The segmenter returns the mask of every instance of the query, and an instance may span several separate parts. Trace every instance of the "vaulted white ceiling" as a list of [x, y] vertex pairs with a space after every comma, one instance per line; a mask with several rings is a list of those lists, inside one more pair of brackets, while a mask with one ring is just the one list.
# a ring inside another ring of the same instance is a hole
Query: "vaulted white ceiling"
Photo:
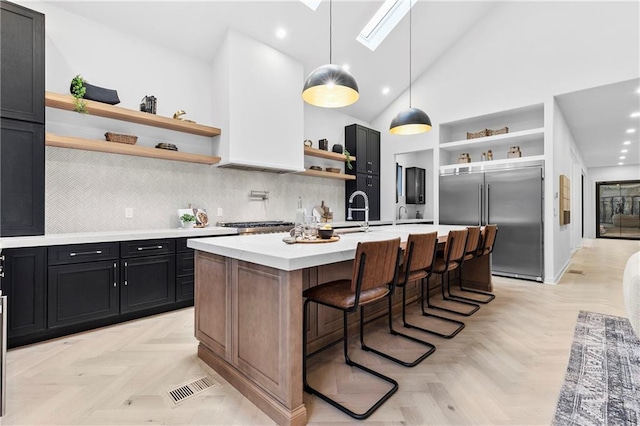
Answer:
[[[315, 12], [298, 0], [278, 1], [214, 0], [202, 1], [56, 1], [56, 6], [114, 28], [211, 63], [227, 29], [231, 27], [281, 51], [301, 62], [307, 75], [315, 68], [329, 62], [329, 0], [324, 0]], [[382, 4], [384, 0], [333, 0], [333, 64], [348, 64], [360, 87], [360, 101], [340, 111], [369, 123], [409, 87], [409, 27], [407, 14], [374, 53], [355, 40], [357, 35]], [[623, 140], [635, 140], [636, 151], [629, 150], [625, 164], [640, 164], [640, 154], [637, 150], [640, 119], [632, 125], [629, 116], [633, 109], [638, 110], [639, 95], [629, 96], [628, 86], [611, 86], [559, 96], [559, 101], [581, 153], [589, 167], [617, 165], [621, 144]], [[413, 36], [412, 73], [414, 81], [475, 26], [483, 24], [483, 16], [492, 13], [504, 3], [499, 1], [445, 1], [418, 0], [413, 9]], [[276, 30], [281, 27], [287, 30], [285, 39], [276, 38]], [[639, 128], [635, 135], [625, 135], [623, 131], [630, 127]], [[384, 86], [389, 88], [389, 94], [381, 93]]]

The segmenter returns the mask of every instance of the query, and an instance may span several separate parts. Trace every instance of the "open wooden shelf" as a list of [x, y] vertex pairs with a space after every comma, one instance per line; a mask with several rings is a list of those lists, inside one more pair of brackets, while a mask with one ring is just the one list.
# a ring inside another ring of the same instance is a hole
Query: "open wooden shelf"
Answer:
[[[346, 156], [343, 154], [336, 153], [310, 147], [304, 147], [304, 155], [316, 157], [333, 160], [344, 162], [346, 162]], [[357, 157], [354, 156], [350, 156], [350, 161], [355, 162]]]
[[[132, 110], [95, 101], [85, 100], [87, 112], [92, 115], [156, 127], [197, 135], [211, 137], [217, 136], [221, 134], [221, 130], [217, 128], [156, 115], [139, 111]], [[59, 109], [73, 111], [75, 107], [72, 96], [54, 93], [50, 92], [46, 92], [45, 97], [46, 106]]]
[[345, 180], [355, 180], [357, 176], [353, 175], [349, 175], [342, 173], [335, 173], [324, 171], [310, 170], [306, 170], [303, 172], [299, 172], [298, 174], [315, 177], [327, 178]]
[[544, 136], [544, 127], [497, 135], [472, 139], [468, 139], [444, 143], [439, 144], [440, 149], [449, 151], [453, 151], [462, 149], [466, 149], [473, 146], [490, 147], [491, 144], [506, 143], [517, 145], [530, 142], [540, 141]]
[[207, 156], [162, 149], [111, 142], [73, 137], [62, 136], [46, 132], [45, 143], [48, 146], [103, 152], [169, 160], [212, 165], [221, 161], [220, 157]]

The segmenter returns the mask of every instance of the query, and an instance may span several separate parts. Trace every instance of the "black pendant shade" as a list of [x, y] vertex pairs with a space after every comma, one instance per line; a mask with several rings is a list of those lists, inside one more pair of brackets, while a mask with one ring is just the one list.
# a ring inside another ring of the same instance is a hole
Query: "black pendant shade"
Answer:
[[401, 111], [394, 117], [390, 125], [390, 133], [400, 135], [412, 135], [430, 131], [432, 127], [431, 121], [428, 115], [422, 110], [418, 108], [412, 107], [412, 76], [412, 38], [411, 34], [412, 28], [412, 7], [409, 3], [409, 108]]
[[411, 135], [426, 132], [432, 129], [431, 121], [427, 114], [419, 108], [410, 107], [398, 113], [393, 119], [390, 125], [390, 133], [401, 135]]
[[359, 97], [359, 91], [357, 83], [354, 77], [340, 66], [332, 64], [326, 64], [315, 69], [308, 77], [304, 85], [302, 96], [304, 101], [312, 105], [321, 107], [334, 108], [347, 106], [356, 102]]

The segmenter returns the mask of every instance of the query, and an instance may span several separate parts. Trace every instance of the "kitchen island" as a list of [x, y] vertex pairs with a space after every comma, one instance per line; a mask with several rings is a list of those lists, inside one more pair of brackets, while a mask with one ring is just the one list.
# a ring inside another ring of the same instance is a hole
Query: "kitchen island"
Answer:
[[[204, 238], [188, 241], [188, 246], [196, 250], [195, 264], [195, 336], [199, 341], [198, 356], [280, 425], [306, 425], [306, 410], [303, 399], [302, 372], [302, 337], [303, 291], [307, 288], [337, 279], [351, 277], [352, 265], [358, 242], [382, 240], [400, 237], [404, 243], [410, 233], [438, 232], [440, 242], [444, 242], [449, 230], [462, 228], [457, 226], [404, 225], [374, 227], [371, 231], [342, 234], [339, 241], [330, 243], [288, 245], [281, 240], [288, 234], [282, 233], [230, 237]], [[319, 306], [313, 306], [310, 312], [309, 349], [312, 351], [341, 338], [341, 313]], [[468, 263], [481, 263], [471, 268], [476, 276], [470, 284], [477, 288], [491, 291], [491, 279], [489, 262], [481, 258]], [[368, 318], [384, 313], [385, 303], [369, 308]], [[414, 299], [418, 287], [414, 284]], [[356, 321], [349, 327], [358, 327]]]

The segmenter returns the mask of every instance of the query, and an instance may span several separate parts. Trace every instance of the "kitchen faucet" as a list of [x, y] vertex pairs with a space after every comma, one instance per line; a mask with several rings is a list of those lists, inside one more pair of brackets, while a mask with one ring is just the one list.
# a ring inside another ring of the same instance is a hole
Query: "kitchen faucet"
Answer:
[[348, 215], [347, 220], [353, 220], [352, 213], [354, 211], [364, 211], [365, 217], [364, 225], [360, 225], [366, 233], [369, 229], [369, 223], [368, 225], [369, 216], [369, 203], [367, 194], [363, 191], [359, 190], [355, 191], [351, 194], [349, 200], [350, 207], [355, 197], [359, 195], [363, 196], [364, 202], [364, 208], [356, 208], [348, 207]]
[[401, 205], [399, 209], [398, 215], [398, 219], [402, 219], [402, 210], [403, 208], [408, 215], [408, 210], [405, 205]]

